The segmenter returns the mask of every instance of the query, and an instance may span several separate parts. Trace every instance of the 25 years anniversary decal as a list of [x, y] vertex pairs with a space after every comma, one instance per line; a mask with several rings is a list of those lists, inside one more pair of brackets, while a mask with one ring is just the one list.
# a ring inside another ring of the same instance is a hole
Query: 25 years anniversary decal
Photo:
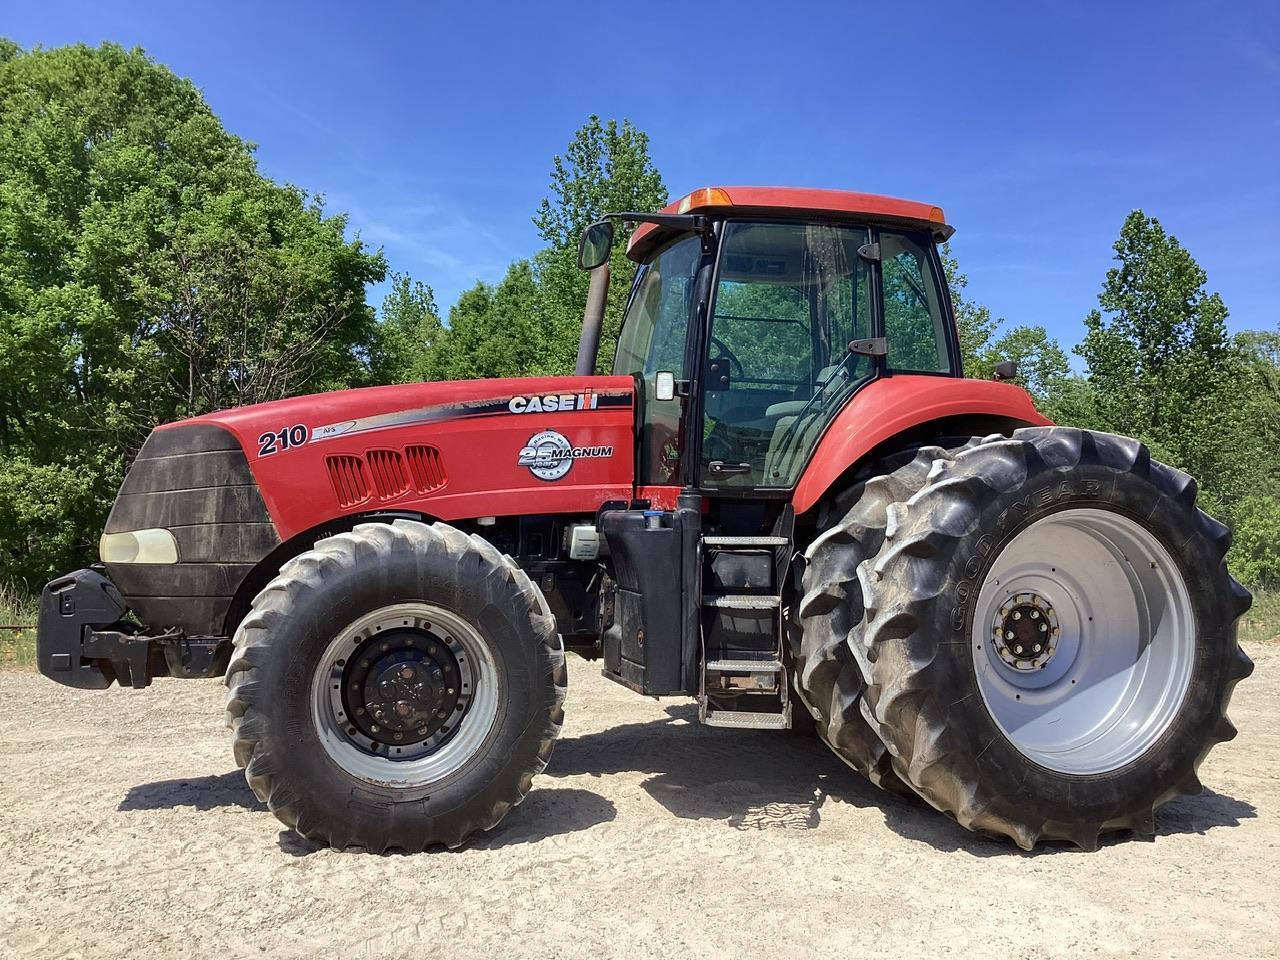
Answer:
[[521, 449], [518, 456], [518, 465], [527, 467], [534, 476], [545, 481], [557, 481], [567, 475], [577, 459], [612, 458], [614, 448], [610, 445], [582, 446], [576, 447], [561, 433], [551, 430], [535, 433]]

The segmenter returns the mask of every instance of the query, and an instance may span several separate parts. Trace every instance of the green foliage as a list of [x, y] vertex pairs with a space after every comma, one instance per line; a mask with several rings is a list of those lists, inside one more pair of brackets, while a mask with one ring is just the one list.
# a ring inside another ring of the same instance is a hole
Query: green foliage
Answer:
[[[1050, 337], [1043, 326], [1015, 326], [997, 336], [1005, 321], [993, 318], [988, 308], [968, 298], [965, 293], [969, 280], [961, 271], [948, 243], [943, 244], [941, 253], [946, 279], [951, 292], [965, 376], [980, 379], [990, 379], [997, 363], [1009, 359], [1017, 365], [1015, 381], [1030, 392], [1046, 415], [1053, 416], [1047, 409], [1068, 399], [1060, 395], [1077, 391], [1079, 386], [1070, 384], [1070, 366], [1067, 356], [1055, 339]], [[1078, 422], [1069, 418], [1063, 422]], [[1077, 397], [1070, 402], [1080, 402]]]
[[[0, 581], [0, 667], [29, 667], [34, 665], [36, 657], [34, 627], [38, 616], [36, 595], [21, 586]], [[14, 627], [26, 629], [3, 629], [7, 627]]]
[[440, 379], [433, 365], [438, 359], [437, 348], [444, 332], [432, 288], [401, 273], [392, 274], [392, 288], [383, 301], [375, 341], [371, 350], [370, 365], [374, 380], [379, 383], [395, 384]]
[[1190, 254], [1154, 219], [1136, 210], [1127, 217], [1114, 247], [1117, 266], [1109, 270], [1099, 298], [1100, 308], [1085, 318], [1086, 335], [1076, 350], [1088, 364], [1088, 387], [1072, 397], [1076, 423], [1144, 439], [1156, 457], [1188, 472], [1199, 480], [1201, 506], [1235, 526], [1236, 544], [1229, 558], [1234, 571], [1248, 583], [1265, 584], [1280, 580], [1280, 553], [1273, 547], [1280, 509], [1280, 467], [1274, 454], [1280, 433], [1280, 368], [1277, 364], [1280, 341], [1274, 334], [1248, 333], [1232, 339], [1226, 332], [1227, 311], [1219, 295], [1206, 291], [1206, 274]]
[[[548, 196], [542, 200], [533, 221], [547, 247], [533, 259], [548, 330], [547, 358], [553, 371], [569, 373], [574, 367], [589, 274], [577, 269], [576, 258], [580, 231], [609, 212], [657, 210], [667, 203], [667, 190], [648, 153], [648, 136], [626, 120], [603, 123], [594, 115], [576, 133], [563, 156], [554, 156]], [[625, 247], [632, 231], [622, 223], [615, 223], [615, 240], [610, 262], [611, 278], [597, 370], [608, 373], [612, 364], [612, 346], [618, 338], [624, 305], [636, 268], [625, 256]]]
[[109, 44], [24, 52], [9, 42], [0, 45], [0, 523], [0, 567], [32, 584], [88, 559], [124, 466], [154, 424], [218, 408], [370, 381], [368, 346], [375, 337], [375, 317], [364, 301], [364, 285], [383, 277], [383, 258], [346, 239], [344, 218], [326, 216], [319, 200], [296, 188], [280, 186], [258, 174], [250, 146], [224, 129], [193, 85], [138, 52]]

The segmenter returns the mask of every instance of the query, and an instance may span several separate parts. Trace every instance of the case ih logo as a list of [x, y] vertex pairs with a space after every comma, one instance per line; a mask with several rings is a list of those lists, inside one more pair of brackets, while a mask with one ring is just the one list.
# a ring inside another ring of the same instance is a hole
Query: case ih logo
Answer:
[[512, 397], [508, 404], [509, 411], [516, 414], [556, 412], [566, 412], [597, 409], [600, 397], [592, 391], [583, 393], [555, 394]]
[[577, 458], [610, 458], [613, 454], [613, 446], [598, 446], [574, 447], [565, 436], [555, 431], [544, 431], [533, 435], [519, 453], [518, 465], [528, 467], [534, 476], [546, 481], [557, 481], [568, 473]]

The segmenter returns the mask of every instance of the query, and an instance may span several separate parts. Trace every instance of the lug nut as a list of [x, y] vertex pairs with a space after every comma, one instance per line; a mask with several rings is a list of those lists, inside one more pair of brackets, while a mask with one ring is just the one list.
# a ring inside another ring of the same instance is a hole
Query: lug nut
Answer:
[[1040, 632], [1046, 632], [1048, 628], [1046, 623], [1041, 622], [1039, 626]]
[[447, 716], [447, 712], [443, 710], [438, 710], [435, 715], [440, 718], [444, 718]]
[[455, 688], [449, 687], [446, 691], [447, 695], [454, 695], [455, 693]]
[[1032, 610], [1030, 614], [1031, 618], [1038, 619], [1040, 615], [1038, 610]]
[[1042, 650], [1042, 646], [1039, 644], [1035, 644], [1033, 647], [1033, 652], [1039, 654]]
[[1020, 645], [1016, 645], [1014, 648], [1014, 652], [1017, 654], [1023, 654], [1023, 647]]
[[402, 734], [398, 732], [396, 734], [395, 732], [393, 739], [397, 741], [403, 740], [402, 739]]
[[376, 724], [372, 724], [370, 728], [372, 732], [376, 733], [380, 731], [380, 727]]
[[1009, 640], [1013, 639], [1015, 635], [1013, 631], [1007, 631], [1005, 634], [1005, 639]]
[[1015, 611], [1012, 615], [1012, 619], [1017, 620], [1021, 619], [1021, 611]]

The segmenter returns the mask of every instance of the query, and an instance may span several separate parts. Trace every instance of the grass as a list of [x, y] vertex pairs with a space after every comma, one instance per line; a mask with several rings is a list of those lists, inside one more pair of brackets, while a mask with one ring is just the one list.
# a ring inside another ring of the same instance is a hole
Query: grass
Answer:
[[1260, 642], [1265, 641], [1280, 642], [1280, 590], [1274, 589], [1267, 590], [1257, 589], [1254, 593], [1254, 600], [1251, 608], [1240, 621], [1239, 636], [1241, 640]]
[[15, 667], [31, 667], [35, 665], [36, 651], [35, 647], [36, 635], [34, 626], [36, 622], [38, 598], [34, 595], [0, 582], [0, 626], [19, 625], [27, 628], [18, 630], [0, 629], [0, 668]]
[[[25, 625], [26, 629], [14, 630], [0, 629], [0, 668], [29, 668], [34, 666], [36, 657], [34, 624], [37, 618], [38, 596], [0, 582], [0, 626]], [[1273, 589], [1267, 590], [1259, 589], [1254, 592], [1254, 601], [1250, 610], [1240, 622], [1239, 635], [1241, 640], [1255, 642], [1280, 642], [1280, 590]]]

